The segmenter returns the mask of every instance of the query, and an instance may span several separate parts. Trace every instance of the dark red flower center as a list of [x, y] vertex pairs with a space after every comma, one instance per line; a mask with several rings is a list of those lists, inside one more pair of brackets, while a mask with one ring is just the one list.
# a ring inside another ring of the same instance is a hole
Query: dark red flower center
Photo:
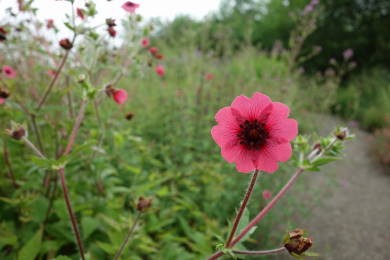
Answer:
[[250, 150], [258, 150], [262, 148], [266, 143], [267, 138], [268, 140], [269, 134], [265, 127], [265, 124], [260, 122], [256, 119], [252, 121], [246, 120], [241, 124], [240, 125], [240, 129], [237, 135], [241, 145]]
[[136, 8], [138, 5], [134, 3], [130, 2], [126, 2], [125, 5], [130, 8]]

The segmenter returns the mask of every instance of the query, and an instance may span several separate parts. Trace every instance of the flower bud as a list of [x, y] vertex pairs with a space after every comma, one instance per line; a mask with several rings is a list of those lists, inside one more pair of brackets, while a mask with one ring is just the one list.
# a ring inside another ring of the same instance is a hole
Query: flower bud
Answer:
[[335, 133], [333, 134], [337, 137], [336, 138], [342, 141], [346, 139], [348, 136], [349, 138], [349, 133], [348, 128], [342, 127], [344, 128], [340, 128], [336, 129]]
[[133, 120], [131, 119], [135, 116], [134, 115], [132, 112], [128, 112], [125, 117], [127, 121], [128, 119], [128, 121]]
[[7, 31], [2, 27], [0, 27], [0, 42], [5, 41], [7, 39], [6, 34], [7, 36]]
[[17, 126], [19, 127], [12, 127], [12, 129], [8, 129], [7, 128], [6, 133], [14, 139], [16, 140], [20, 140], [24, 137], [27, 136], [27, 132], [26, 131], [22, 126]]
[[72, 49], [73, 45], [71, 41], [67, 38], [65, 38], [61, 40], [60, 39], [59, 44], [63, 49], [68, 50]]
[[108, 27], [115, 27], [116, 26], [115, 19], [109, 18], [106, 19], [106, 25], [107, 23]]
[[0, 98], [5, 99], [7, 99], [10, 95], [9, 91], [3, 88], [0, 88]]
[[110, 36], [113, 38], [116, 36], [117, 32], [114, 28], [115, 27], [109, 27], [107, 30]]
[[138, 200], [137, 206], [137, 210], [140, 212], [144, 212], [151, 207], [152, 203], [152, 199], [150, 198], [145, 198], [141, 196]]
[[284, 241], [284, 245], [287, 250], [288, 250], [290, 254], [294, 254], [301, 255], [311, 247], [313, 243], [311, 238], [304, 237], [304, 231], [301, 229], [295, 229], [295, 230], [288, 232], [288, 233]]

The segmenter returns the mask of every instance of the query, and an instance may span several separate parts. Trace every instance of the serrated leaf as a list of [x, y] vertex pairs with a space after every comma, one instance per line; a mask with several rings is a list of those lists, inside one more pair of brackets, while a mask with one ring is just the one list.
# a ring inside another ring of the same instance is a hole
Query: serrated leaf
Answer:
[[42, 235], [42, 228], [40, 228], [30, 239], [22, 248], [19, 252], [18, 257], [19, 260], [26, 260], [35, 259], [39, 252], [41, 247]]

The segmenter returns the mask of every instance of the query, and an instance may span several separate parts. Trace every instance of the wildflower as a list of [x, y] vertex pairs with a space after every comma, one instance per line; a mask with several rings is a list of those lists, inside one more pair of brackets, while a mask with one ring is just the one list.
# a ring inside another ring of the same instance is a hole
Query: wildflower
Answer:
[[7, 36], [7, 31], [2, 27], [0, 27], [0, 42], [5, 41], [7, 39], [6, 34]]
[[158, 49], [155, 47], [151, 47], [149, 50], [149, 52], [153, 55], [158, 53]]
[[54, 20], [53, 19], [50, 19], [46, 20], [46, 27], [47, 29], [51, 29], [54, 28]]
[[116, 36], [117, 32], [114, 28], [115, 27], [109, 27], [107, 30], [110, 36], [113, 38]]
[[134, 3], [130, 1], [125, 2], [122, 6], [122, 8], [126, 11], [130, 13], [134, 13], [135, 12], [138, 7], [139, 9], [139, 4]]
[[138, 200], [137, 206], [137, 210], [141, 212], [144, 212], [151, 207], [152, 203], [152, 199], [150, 198], [145, 198], [141, 196]]
[[142, 48], [143, 47], [145, 48], [149, 46], [150, 42], [148, 38], [143, 38], [141, 41]]
[[115, 27], [116, 25], [115, 20], [111, 18], [107, 18], [106, 21], [107, 26], [110, 27]]
[[165, 70], [164, 66], [160, 65], [157, 65], [155, 69], [156, 73], [161, 77], [163, 77], [165, 74]]
[[160, 60], [164, 59], [164, 56], [162, 54], [158, 53], [156, 54], [154, 54], [154, 56], [155, 58]]
[[113, 99], [117, 104], [121, 104], [125, 103], [128, 97], [128, 94], [126, 90], [122, 89], [115, 89], [112, 94]]
[[16, 73], [17, 74], [15, 70], [10, 66], [5, 65], [5, 66], [2, 67], [2, 71], [4, 75], [8, 78], [12, 78], [11, 79], [16, 77]]
[[272, 198], [272, 193], [268, 190], [264, 190], [262, 193], [262, 195], [264, 199], [264, 200], [268, 200]]
[[17, 140], [21, 140], [22, 138], [27, 136], [27, 132], [24, 128], [23, 126], [19, 125], [15, 125], [10, 128], [12, 129], [6, 129], [6, 133], [14, 139]]
[[4, 104], [6, 100], [7, 99], [0, 98], [0, 105]]
[[205, 79], [209, 81], [213, 79], [214, 77], [214, 75], [210, 73], [208, 73], [205, 75]]
[[68, 50], [72, 49], [73, 45], [71, 41], [67, 38], [65, 38], [61, 40], [60, 39], [59, 44], [63, 49]]
[[133, 119], [134, 115], [134, 113], [130, 112], [129, 112], [125, 115], [125, 119], [129, 121]]
[[77, 8], [76, 11], [77, 16], [81, 19], [84, 20], [85, 19], [84, 10], [80, 8]]
[[231, 105], [220, 109], [216, 114], [215, 119], [218, 124], [212, 128], [211, 133], [214, 140], [221, 148], [221, 153], [224, 159], [231, 163], [235, 163], [238, 171], [244, 173], [248, 173], [254, 170], [262, 170], [269, 173], [275, 172], [278, 168], [278, 162], [285, 162], [291, 157], [292, 151], [290, 142], [296, 137], [298, 130], [298, 126], [296, 120], [288, 118], [289, 112], [289, 108], [284, 104], [278, 102], [274, 102], [267, 96], [261, 93], [257, 92], [250, 98], [242, 95], [235, 98]]
[[346, 49], [343, 53], [344, 60], [348, 60], [353, 57], [354, 53], [352, 49], [348, 48], [349, 49]]
[[3, 88], [0, 88], [0, 98], [5, 99], [7, 99], [10, 95], [9, 91]]
[[49, 76], [54, 77], [57, 73], [57, 71], [53, 69], [49, 69], [47, 72]]
[[284, 241], [284, 245], [287, 250], [288, 250], [290, 254], [295, 254], [300, 255], [302, 254], [311, 247], [313, 243], [311, 238], [304, 237], [304, 231], [301, 229], [295, 229], [295, 230], [288, 232], [288, 233]]

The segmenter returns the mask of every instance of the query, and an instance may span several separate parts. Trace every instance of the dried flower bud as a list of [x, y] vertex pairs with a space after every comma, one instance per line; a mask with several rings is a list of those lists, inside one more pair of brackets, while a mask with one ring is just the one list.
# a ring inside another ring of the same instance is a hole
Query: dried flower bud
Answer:
[[0, 98], [7, 99], [10, 95], [9, 91], [3, 88], [0, 88]]
[[114, 28], [115, 27], [109, 27], [107, 30], [110, 36], [114, 38], [116, 36], [117, 32]]
[[63, 49], [68, 50], [72, 49], [73, 45], [71, 41], [67, 38], [65, 38], [61, 40], [60, 39], [59, 44]]
[[284, 245], [287, 250], [288, 250], [290, 254], [295, 254], [300, 255], [306, 251], [311, 247], [313, 243], [311, 238], [304, 237], [304, 231], [301, 229], [295, 229], [295, 230], [288, 232], [288, 233], [284, 241]]
[[152, 199], [150, 198], [145, 198], [141, 196], [138, 200], [137, 206], [137, 210], [141, 212], [145, 212], [147, 209], [151, 207], [152, 203]]
[[127, 118], [125, 119], [130, 121], [132, 118], [133, 120], [134, 114], [130, 112], [128, 113], [127, 113], [125, 118]]
[[2, 27], [0, 27], [0, 42], [5, 41], [7, 39], [6, 34], [7, 36], [7, 31]]
[[349, 133], [348, 128], [340, 128], [336, 130], [334, 134], [336, 137], [338, 139], [342, 141], [346, 139], [349, 135]]
[[19, 126], [19, 127], [11, 129], [8, 129], [7, 128], [6, 133], [14, 139], [16, 140], [20, 140], [24, 137], [26, 136], [26, 130], [21, 126]]
[[108, 27], [115, 27], [116, 26], [115, 19], [109, 18], [106, 19], [106, 25], [107, 23]]
[[115, 87], [114, 89], [113, 85], [110, 84], [105, 87], [105, 92], [108, 97], [110, 97], [114, 94], [115, 90]]

